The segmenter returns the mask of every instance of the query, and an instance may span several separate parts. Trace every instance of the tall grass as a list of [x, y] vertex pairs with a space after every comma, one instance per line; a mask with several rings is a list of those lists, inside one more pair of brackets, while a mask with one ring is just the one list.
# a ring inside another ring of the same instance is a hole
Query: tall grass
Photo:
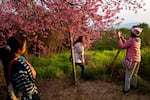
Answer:
[[48, 78], [59, 78], [70, 77], [71, 70], [72, 70], [71, 66], [71, 62], [68, 61], [69, 57], [69, 53], [63, 53], [65, 54], [56, 55], [52, 57], [48, 58], [41, 58], [33, 57], [29, 58], [30, 61], [35, 68], [35, 69], [37, 72], [37, 78], [41, 79]]
[[[51, 58], [41, 58], [33, 57], [29, 59], [31, 63], [32, 63], [35, 68], [36, 69], [38, 78], [42, 79], [45, 78], [56, 78], [71, 77], [72, 73], [72, 64], [69, 60], [70, 55], [69, 52], [65, 52], [67, 53], [64, 53], [50, 57]], [[87, 65], [86, 66], [86, 78], [89, 79], [98, 79], [102, 77], [100, 76], [106, 72], [106, 65], [110, 63], [113, 56], [114, 54], [113, 54], [109, 51], [95, 51], [96, 55], [92, 57], [92, 56], [90, 57], [92, 58], [89, 64]], [[77, 67], [77, 75], [79, 76], [81, 70], [80, 67]], [[93, 55], [92, 54], [92, 52], [89, 52], [85, 55], [87, 56]], [[112, 56], [112, 57], [108, 57], [111, 56]]]
[[142, 59], [140, 68], [139, 73], [141, 77], [147, 80], [150, 80], [150, 54], [149, 56], [150, 52], [150, 48], [146, 48], [142, 49], [142, 57], [141, 61]]
[[[122, 66], [122, 62], [124, 58], [125, 54], [125, 50], [121, 50], [115, 62], [114, 59], [114, 58], [117, 53], [117, 50], [102, 50], [100, 51], [90, 51], [86, 52], [85, 56], [87, 59], [87, 57], [91, 59], [87, 66], [86, 67], [86, 79], [90, 80], [103, 79], [108, 80], [106, 79], [112, 78], [111, 75], [112, 73], [114, 79], [117, 79], [119, 74], [120, 69], [124, 69]], [[55, 55], [49, 58], [42, 58], [32, 57], [29, 59], [35, 68], [37, 72], [37, 76], [39, 79], [50, 78], [71, 78], [72, 76], [72, 64], [69, 60], [70, 54], [70, 52], [66, 52], [56, 55]], [[150, 62], [149, 63], [150, 57], [149, 52], [150, 54], [150, 50], [149, 48], [145, 48], [143, 49], [142, 50], [142, 59], [141, 66], [139, 71], [139, 75], [146, 80], [150, 80], [150, 66], [149, 68]], [[80, 67], [77, 67], [77, 76], [79, 76], [81, 71]], [[108, 73], [108, 72], [110, 68], [112, 72], [110, 73]], [[93, 52], [96, 54], [94, 55], [92, 55]], [[114, 62], [113, 64], [112, 66], [112, 62]]]

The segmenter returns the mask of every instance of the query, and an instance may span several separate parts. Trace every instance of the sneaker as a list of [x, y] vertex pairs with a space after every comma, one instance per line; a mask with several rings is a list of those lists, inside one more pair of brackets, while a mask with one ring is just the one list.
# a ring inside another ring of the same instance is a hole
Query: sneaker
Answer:
[[129, 91], [127, 91], [123, 90], [124, 95], [129, 95]]

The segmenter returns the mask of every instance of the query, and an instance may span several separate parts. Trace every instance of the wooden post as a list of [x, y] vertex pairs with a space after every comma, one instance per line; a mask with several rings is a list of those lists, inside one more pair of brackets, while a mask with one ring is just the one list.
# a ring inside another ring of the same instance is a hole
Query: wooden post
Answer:
[[119, 48], [116, 55], [115, 56], [111, 64], [111, 66], [113, 66], [121, 50], [120, 48]]
[[71, 48], [72, 61], [73, 71], [73, 76], [75, 84], [76, 86], [77, 84], [77, 82], [76, 69], [74, 55], [74, 51], [73, 40], [71, 32], [69, 31], [70, 40]]

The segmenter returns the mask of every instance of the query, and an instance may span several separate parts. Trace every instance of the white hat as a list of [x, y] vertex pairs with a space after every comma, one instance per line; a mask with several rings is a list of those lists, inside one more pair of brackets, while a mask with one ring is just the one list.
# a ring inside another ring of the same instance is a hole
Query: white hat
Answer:
[[137, 28], [133, 28], [131, 29], [131, 33], [137, 36], [141, 36], [140, 35], [143, 30], [144, 29], [140, 28], [136, 27]]

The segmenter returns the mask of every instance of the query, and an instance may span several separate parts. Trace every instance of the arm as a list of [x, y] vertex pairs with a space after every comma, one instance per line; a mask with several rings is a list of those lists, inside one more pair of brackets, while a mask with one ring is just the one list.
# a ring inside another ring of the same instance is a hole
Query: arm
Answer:
[[30, 64], [28, 60], [25, 60], [27, 59], [23, 56], [20, 56], [19, 60], [20, 59], [22, 61], [24, 61], [28, 64], [31, 71], [32, 76], [35, 80], [36, 76], [36, 72], [32, 65]]
[[123, 43], [127, 42], [126, 38], [125, 40], [124, 38], [125, 37], [120, 37]]
[[27, 63], [30, 67], [31, 73], [34, 79], [36, 78], [36, 72], [33, 66], [26, 60]]
[[20, 62], [17, 62], [13, 64], [12, 67], [12, 76], [11, 74], [12, 78], [12, 83], [16, 88], [18, 91], [22, 91], [22, 92], [27, 94], [28, 95], [32, 95], [32, 94], [37, 88], [35, 85], [34, 81], [32, 79], [29, 74], [24, 67]]
[[124, 44], [126, 42], [126, 40], [123, 35], [122, 32], [119, 31], [118, 34], [118, 40], [120, 40], [121, 39]]
[[124, 40], [126, 39], [119, 38], [118, 43], [120, 48], [124, 49], [130, 47], [132, 44], [132, 39], [131, 38], [128, 40]]

